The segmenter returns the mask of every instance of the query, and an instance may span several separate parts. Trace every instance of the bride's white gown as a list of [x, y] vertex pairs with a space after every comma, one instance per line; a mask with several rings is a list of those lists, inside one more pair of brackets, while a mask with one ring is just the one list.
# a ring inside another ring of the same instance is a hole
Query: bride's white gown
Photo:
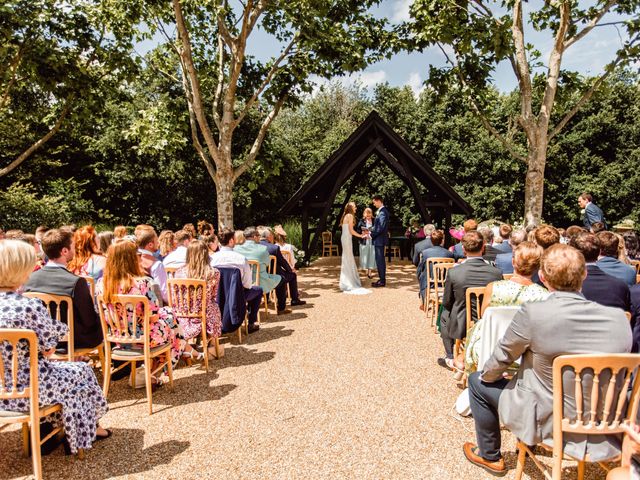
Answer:
[[348, 223], [342, 224], [342, 232], [341, 237], [342, 251], [340, 281], [339, 286], [344, 293], [360, 295], [372, 293], [371, 291], [362, 287], [355, 260], [353, 253], [352, 235]]

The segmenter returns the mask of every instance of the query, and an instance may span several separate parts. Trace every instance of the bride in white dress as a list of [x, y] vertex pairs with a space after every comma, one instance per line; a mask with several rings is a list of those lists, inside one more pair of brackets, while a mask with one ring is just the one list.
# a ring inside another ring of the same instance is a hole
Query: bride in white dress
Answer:
[[353, 252], [352, 236], [363, 238], [363, 235], [359, 234], [354, 230], [356, 206], [355, 202], [350, 202], [346, 205], [341, 222], [342, 228], [341, 240], [342, 246], [342, 252], [340, 281], [339, 286], [341, 291], [348, 294], [362, 295], [371, 293], [371, 291], [362, 287]]

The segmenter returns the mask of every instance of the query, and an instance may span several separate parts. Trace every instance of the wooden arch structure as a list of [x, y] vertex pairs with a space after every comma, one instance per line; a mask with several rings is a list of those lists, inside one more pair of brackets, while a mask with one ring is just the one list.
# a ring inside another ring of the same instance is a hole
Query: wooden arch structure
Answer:
[[[447, 235], [451, 224], [451, 215], [455, 213], [471, 215], [472, 210], [469, 204], [418, 154], [384, 121], [376, 111], [372, 111], [363, 122], [292, 197], [287, 202], [279, 212], [284, 215], [302, 215], [302, 241], [307, 261], [315, 248], [321, 233], [327, 229], [327, 219], [334, 208], [343, 209], [358, 185], [369, 173], [365, 167], [368, 159], [373, 155], [388, 166], [410, 189], [421, 217], [424, 223], [436, 223], [445, 228]], [[334, 204], [341, 187], [349, 182], [343, 204]], [[314, 230], [309, 228], [311, 218], [319, 220]], [[419, 184], [424, 186], [426, 193], [422, 193]]]

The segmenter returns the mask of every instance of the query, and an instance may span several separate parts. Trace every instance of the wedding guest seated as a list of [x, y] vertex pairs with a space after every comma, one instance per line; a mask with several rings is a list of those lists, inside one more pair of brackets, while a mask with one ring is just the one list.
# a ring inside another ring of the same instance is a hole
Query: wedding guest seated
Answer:
[[261, 239], [260, 244], [266, 246], [270, 255], [276, 256], [276, 273], [282, 277], [284, 281], [280, 283], [276, 289], [276, 293], [278, 300], [277, 312], [288, 313], [286, 306], [286, 297], [287, 283], [289, 286], [289, 291], [291, 298], [290, 306], [298, 306], [305, 305], [306, 301], [300, 299], [297, 281], [297, 275], [283, 257], [278, 246], [274, 244], [274, 238], [272, 230], [268, 227], [258, 227]]
[[[255, 227], [248, 227], [244, 230], [243, 235], [246, 240], [242, 245], [235, 244], [234, 251], [240, 253], [248, 260], [254, 260], [259, 262], [259, 268], [260, 272], [259, 279], [259, 285], [262, 289], [264, 294], [268, 294], [278, 286], [282, 280], [281, 276], [277, 274], [273, 274], [269, 273], [271, 260], [267, 248], [259, 243], [260, 237]], [[286, 289], [283, 303], [286, 305]], [[278, 303], [280, 304], [280, 298]]]
[[66, 266], [74, 274], [84, 276], [90, 276], [96, 280], [101, 279], [106, 262], [106, 257], [101, 254], [95, 229], [90, 224], [77, 229], [74, 234], [74, 256]]
[[113, 242], [115, 237], [113, 232], [109, 231], [104, 231], [98, 234], [98, 243], [100, 251], [102, 255], [106, 256], [108, 249]]
[[240, 270], [244, 291], [248, 309], [248, 329], [249, 333], [259, 330], [259, 325], [256, 324], [263, 293], [262, 287], [252, 286], [252, 272], [247, 260], [243, 255], [233, 250], [235, 246], [235, 232], [228, 228], [224, 228], [219, 233], [218, 239], [220, 244], [220, 250], [211, 256], [211, 266], [223, 268], [236, 268]]
[[[206, 280], [206, 290], [203, 296], [198, 295], [195, 301], [194, 308], [199, 311], [202, 307], [202, 302], [205, 301], [206, 321], [206, 329], [207, 337], [210, 342], [221, 335], [222, 321], [220, 309], [216, 302], [216, 298], [220, 280], [220, 272], [210, 265], [211, 261], [207, 244], [202, 240], [195, 240], [187, 248], [186, 265], [177, 270], [174, 278], [185, 278]], [[180, 317], [180, 311], [173, 310], [181, 327], [186, 340], [199, 337], [202, 332], [202, 321], [198, 318]], [[213, 357], [216, 353], [215, 347], [210, 347], [209, 352]]]
[[[478, 222], [474, 219], [467, 219], [463, 224], [463, 229], [465, 234], [473, 231], [477, 231], [478, 227]], [[456, 262], [461, 259], [465, 258], [463, 246], [462, 241], [455, 245], [453, 251]]]
[[[528, 302], [542, 301], [550, 295], [547, 289], [533, 282], [532, 277], [533, 273], [538, 271], [543, 250], [540, 246], [532, 242], [524, 241], [514, 248], [512, 259], [514, 274], [509, 280], [501, 280], [487, 284], [484, 298], [482, 303], [481, 314], [489, 307], [512, 306], [518, 306]], [[465, 363], [464, 368], [467, 373], [475, 372], [478, 362], [477, 348], [482, 340], [480, 336], [482, 318], [469, 331], [465, 352]], [[461, 364], [456, 364], [456, 368], [462, 368]]]
[[153, 279], [154, 286], [157, 286], [156, 296], [159, 292], [164, 304], [168, 303], [167, 284], [167, 276], [165, 268], [162, 262], [155, 257], [154, 253], [159, 247], [159, 243], [157, 235], [153, 227], [147, 226], [140, 226], [136, 228], [136, 239], [141, 266], [147, 276]]
[[197, 232], [193, 224], [192, 223], [188, 223], [184, 225], [182, 229], [183, 230], [187, 231], [190, 235], [192, 239], [197, 238]]
[[198, 230], [198, 239], [202, 239], [207, 236], [214, 234], [214, 228], [212, 224], [204, 220], [200, 220], [197, 224]]
[[503, 279], [501, 271], [482, 258], [484, 251], [484, 239], [478, 231], [471, 231], [465, 234], [461, 242], [464, 248], [463, 253], [467, 258], [466, 262], [449, 269], [445, 283], [443, 299], [443, 310], [441, 316], [441, 335], [445, 352], [445, 358], [437, 360], [439, 365], [454, 369], [453, 350], [455, 340], [466, 338], [466, 290], [470, 287], [485, 287], [488, 283]]
[[622, 234], [624, 240], [625, 246], [629, 260], [640, 260], [640, 241], [636, 232], [626, 232]]
[[629, 286], [636, 285], [636, 272], [635, 268], [620, 261], [618, 258], [619, 238], [614, 233], [607, 231], [603, 231], [597, 234], [600, 244], [600, 258], [597, 262], [598, 267], [606, 273], [623, 281]]
[[586, 262], [587, 276], [582, 285], [582, 293], [587, 299], [598, 303], [605, 306], [616, 307], [629, 312], [630, 307], [629, 288], [624, 282], [606, 273], [598, 266], [597, 262], [601, 249], [601, 244], [598, 236], [589, 232], [584, 231], [570, 239], [570, 245], [582, 253]]
[[214, 234], [210, 234], [212, 235], [207, 236], [202, 239], [208, 247], [209, 253], [211, 255], [218, 251], [220, 246], [219, 244], [218, 237]]
[[[175, 320], [171, 309], [167, 307], [160, 307], [158, 298], [154, 292], [152, 279], [145, 275], [138, 258], [136, 244], [128, 240], [123, 240], [111, 246], [108, 253], [104, 276], [98, 282], [96, 288], [98, 295], [102, 295], [104, 301], [110, 309], [114, 308], [112, 302], [115, 295], [142, 295], [148, 298], [152, 315], [157, 315], [157, 319], [150, 324], [150, 347], [154, 348], [161, 345], [170, 344], [173, 364], [177, 364], [181, 356], [202, 359], [202, 355], [195, 356], [191, 346], [180, 336], [178, 324]], [[142, 310], [142, 304], [135, 306], [137, 314], [137, 336], [142, 336], [144, 332]], [[129, 317], [133, 316], [133, 310], [131, 305], [127, 305]], [[160, 383], [156, 377], [153, 383]], [[123, 345], [122, 349], [128, 347]]]
[[121, 225], [114, 227], [114, 236], [115, 240], [118, 240], [123, 238], [128, 234], [127, 227]]
[[434, 224], [426, 224], [423, 228], [423, 230], [425, 237], [424, 239], [419, 241], [415, 244], [414, 249], [412, 261], [414, 266], [418, 267], [420, 260], [420, 254], [425, 250], [432, 247], [433, 245], [431, 242], [431, 235], [436, 228]]
[[287, 235], [285, 229], [280, 225], [276, 225], [274, 228], [274, 232], [275, 244], [279, 246], [281, 251], [286, 251], [290, 252], [288, 260], [292, 270], [296, 271], [296, 263], [295, 250], [293, 246], [287, 242]]
[[[442, 247], [444, 240], [444, 232], [441, 230], [434, 230], [430, 236], [430, 240], [433, 246], [422, 251], [422, 260], [418, 266], [417, 270], [420, 288], [420, 296], [423, 300], [427, 287], [427, 278], [426, 269], [427, 259], [432, 258], [454, 258], [453, 253]], [[433, 268], [428, 274], [433, 278]]]
[[511, 236], [513, 231], [513, 229], [511, 225], [505, 223], [500, 226], [498, 230], [499, 234], [499, 238], [503, 240], [501, 241], [503, 242], [494, 244], [493, 246], [502, 253], [512, 252], [512, 247], [510, 241]]
[[[31, 275], [24, 287], [25, 292], [36, 292], [57, 295], [65, 295], [71, 297], [73, 306], [74, 345], [76, 349], [92, 348], [98, 346], [104, 339], [99, 317], [95, 310], [93, 298], [86, 280], [74, 274], [67, 269], [67, 264], [74, 256], [74, 246], [73, 235], [70, 231], [54, 229], [46, 232], [42, 240], [42, 247], [49, 260], [45, 266]], [[62, 305], [61, 310], [61, 316], [66, 317], [66, 305]]]
[[159, 247], [156, 255], [159, 260], [162, 261], [176, 248], [175, 237], [174, 232], [170, 230], [163, 230], [158, 237], [158, 241]]
[[572, 237], [576, 236], [578, 234], [586, 231], [584, 228], [576, 225], [572, 225], [566, 229], [566, 233], [567, 243], [568, 245]]
[[478, 231], [483, 237], [485, 244], [485, 249], [483, 257], [486, 261], [494, 262], [497, 255], [503, 252], [492, 245], [493, 243], [494, 235], [493, 231], [489, 228], [485, 227], [478, 230]]
[[[70, 451], [74, 454], [80, 449], [89, 450], [94, 442], [111, 436], [111, 432], [99, 426], [99, 420], [108, 410], [107, 402], [91, 367], [83, 362], [49, 361], [60, 338], [67, 334], [68, 327], [58, 320], [52, 318], [39, 300], [24, 297], [16, 292], [28, 278], [36, 262], [35, 250], [24, 242], [12, 240], [2, 240], [0, 246], [0, 329], [27, 329], [35, 331], [38, 342], [30, 347], [39, 349], [37, 371], [39, 386], [39, 397], [41, 405], [62, 404], [62, 414], [45, 417], [44, 422], [57, 426], [62, 423]], [[20, 341], [21, 355], [16, 359], [6, 347], [1, 352], [5, 369], [3, 373], [7, 378], [18, 378], [15, 388], [21, 391], [27, 388], [30, 368], [26, 342]], [[29, 412], [29, 403], [22, 398], [1, 401], [0, 410]], [[18, 373], [13, 371], [14, 366], [13, 359], [17, 360]]]
[[590, 229], [592, 233], [597, 234], [601, 232], [606, 231], [606, 227], [604, 223], [602, 222], [596, 222], [592, 224], [591, 225]]
[[24, 231], [20, 229], [12, 229], [7, 231], [6, 230], [5, 237], [6, 239], [17, 240], [22, 240], [24, 237]]
[[534, 238], [536, 243], [546, 250], [551, 246], [560, 243], [560, 236], [558, 231], [555, 227], [548, 225], [541, 225], [534, 230]]
[[517, 230], [510, 235], [510, 243], [511, 251], [503, 253], [499, 253], [496, 257], [495, 261], [495, 265], [501, 270], [503, 274], [514, 274], [513, 263], [513, 250], [519, 245], [526, 239], [526, 230]]
[[242, 245], [244, 244], [246, 240], [246, 236], [245, 236], [243, 231], [241, 230], [236, 230], [234, 234], [235, 245], [238, 246], [238, 245]]
[[[544, 252], [541, 263], [540, 277], [551, 293], [547, 300], [524, 304], [513, 320], [481, 372], [472, 373], [468, 380], [471, 411], [475, 423], [477, 446], [469, 441], [463, 445], [463, 453], [470, 462], [495, 474], [503, 475], [506, 470], [501, 451], [501, 423], [528, 446], [543, 442], [550, 445], [553, 437], [553, 391], [552, 362], [559, 355], [585, 353], [627, 353], [631, 346], [631, 333], [628, 321], [622, 311], [586, 300], [580, 293], [586, 270], [583, 256], [574, 248], [564, 245], [554, 245]], [[565, 433], [562, 439], [566, 442], [565, 453], [582, 459], [587, 453], [594, 462], [619, 452], [616, 438], [597, 435], [592, 443], [590, 436]], [[565, 416], [575, 418], [573, 389], [567, 389], [564, 395], [571, 398], [565, 401]], [[521, 356], [520, 366], [517, 374], [510, 381], [502, 375]]]
[[185, 265], [186, 261], [186, 255], [187, 247], [190, 243], [193, 237], [187, 230], [180, 230], [175, 233], [174, 238], [176, 248], [172, 251], [164, 258], [163, 263], [164, 267], [178, 268]]

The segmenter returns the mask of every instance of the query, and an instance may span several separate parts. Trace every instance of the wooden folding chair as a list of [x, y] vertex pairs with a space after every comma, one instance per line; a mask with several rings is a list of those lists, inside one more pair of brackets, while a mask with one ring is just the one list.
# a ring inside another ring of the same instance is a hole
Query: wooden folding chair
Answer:
[[[68, 333], [61, 341], [67, 341], [67, 350], [66, 354], [54, 353], [50, 358], [57, 360], [66, 360], [72, 362], [76, 356], [84, 356], [97, 357], [100, 362], [103, 376], [105, 372], [104, 342], [93, 348], [86, 348], [76, 349], [74, 346], [74, 323], [73, 302], [71, 297], [64, 295], [56, 295], [37, 292], [27, 292], [23, 294], [26, 297], [39, 299], [47, 309], [52, 317], [66, 324], [68, 328]], [[65, 305], [66, 315], [63, 315], [62, 305]]]
[[[143, 295], [114, 295], [112, 303], [106, 305], [101, 294], [98, 298], [98, 307], [105, 340], [106, 366], [103, 390], [106, 398], [109, 390], [111, 375], [131, 363], [131, 372], [132, 384], [135, 388], [136, 363], [140, 361], [144, 362], [146, 391], [149, 410], [149, 414], [153, 413], [151, 376], [167, 366], [171, 390], [173, 387], [173, 367], [171, 357], [171, 344], [167, 343], [156, 347], [150, 348], [150, 323], [152, 319], [151, 310], [148, 298]], [[152, 371], [152, 360], [164, 355], [164, 360]], [[142, 319], [142, 337], [137, 334], [138, 319]], [[111, 365], [112, 360], [123, 361], [120, 366], [112, 370]], [[142, 306], [142, 313], [138, 315], [137, 306]], [[122, 348], [128, 345], [132, 348]]]
[[[481, 305], [485, 295], [486, 287], [470, 287], [466, 289], [465, 295], [466, 303], [466, 332], [468, 333], [475, 323], [475, 319], [481, 318]], [[464, 346], [463, 339], [456, 339], [454, 355], [455, 357], [464, 352]], [[473, 300], [475, 296], [475, 315], [474, 317]]]
[[[440, 301], [444, 292], [444, 284], [448, 270], [455, 264], [453, 259], [445, 257], [434, 257], [426, 259], [425, 272], [427, 281], [424, 299], [424, 307], [427, 318], [431, 320], [431, 327], [433, 328], [436, 322]], [[438, 271], [437, 275], [434, 267], [438, 265], [449, 265]]]
[[[578, 462], [578, 480], [583, 480], [586, 462], [592, 462], [588, 455], [584, 458], [575, 458], [564, 454], [563, 434], [606, 435], [617, 435], [624, 432], [622, 425], [635, 422], [640, 398], [640, 384], [637, 380], [637, 373], [626, 413], [623, 408], [627, 403], [627, 393], [633, 374], [640, 365], [640, 354], [583, 354], [581, 355], [563, 355], [554, 359], [553, 366], [553, 464], [551, 474], [524, 442], [518, 440], [517, 447], [519, 451], [517, 461], [516, 480], [522, 479], [527, 454], [548, 480], [560, 480], [562, 476], [562, 461], [566, 458]], [[573, 371], [575, 376], [573, 398], [564, 391], [563, 376], [567, 376], [567, 370]], [[571, 419], [564, 411], [564, 405], [573, 405], [575, 401], [576, 413]], [[542, 448], [551, 449], [546, 444], [539, 444]], [[606, 469], [604, 464], [597, 462]]]
[[333, 256], [334, 250], [337, 257], [339, 254], [337, 245], [333, 245], [332, 240], [332, 234], [330, 231], [322, 232], [322, 256]]
[[95, 294], [95, 280], [93, 277], [89, 276], [81, 276], [87, 283], [89, 287], [92, 299], [93, 299], [94, 303], [96, 299]]
[[[23, 399], [29, 403], [29, 412], [0, 410], [0, 425], [11, 424], [22, 424], [23, 456], [28, 457], [29, 451], [31, 445], [32, 460], [35, 480], [42, 480], [41, 452], [40, 447], [47, 441], [62, 430], [62, 425], [56, 428], [44, 438], [40, 440], [40, 421], [43, 417], [62, 410], [61, 404], [39, 407], [38, 351], [38, 340], [35, 332], [27, 329], [0, 329], [0, 345], [2, 345], [3, 351], [8, 358], [8, 365], [4, 364], [3, 355], [0, 355], [0, 400], [8, 400]], [[29, 386], [18, 386], [19, 356], [15, 353], [23, 351], [20, 345], [26, 343], [28, 348], [29, 374]], [[83, 459], [84, 451], [78, 450], [78, 457]], [[6, 381], [9, 376], [11, 381]]]
[[[169, 304], [175, 317], [200, 319], [202, 327], [201, 335], [204, 354], [204, 359], [205, 369], [208, 373], [208, 354], [207, 349], [209, 342], [207, 338], [206, 310], [207, 302], [207, 281], [198, 279], [177, 279], [173, 278], [167, 280]], [[220, 358], [220, 346], [218, 337], [213, 337], [216, 358]], [[196, 302], [199, 290], [201, 293], [201, 302], [200, 309], [196, 308]]]
[[[260, 286], [260, 275], [261, 267], [259, 261], [255, 260], [248, 260], [249, 265], [252, 271], [253, 286]], [[268, 319], [269, 312], [268, 307], [268, 297], [266, 293], [263, 293], [263, 298], [265, 315], [265, 319]], [[245, 321], [246, 330], [248, 336], [248, 324]], [[258, 320], [259, 322], [259, 315]]]
[[167, 276], [168, 279], [176, 277], [175, 276], [175, 272], [180, 268], [178, 267], [165, 267], [165, 269]]
[[[286, 261], [291, 265], [293, 261], [293, 257], [292, 252], [291, 252], [287, 250], [282, 250], [281, 248], [281, 252], [285, 260]], [[291, 298], [289, 285], [287, 282], [287, 298]], [[275, 274], [275, 270], [274, 268], [274, 272]]]

